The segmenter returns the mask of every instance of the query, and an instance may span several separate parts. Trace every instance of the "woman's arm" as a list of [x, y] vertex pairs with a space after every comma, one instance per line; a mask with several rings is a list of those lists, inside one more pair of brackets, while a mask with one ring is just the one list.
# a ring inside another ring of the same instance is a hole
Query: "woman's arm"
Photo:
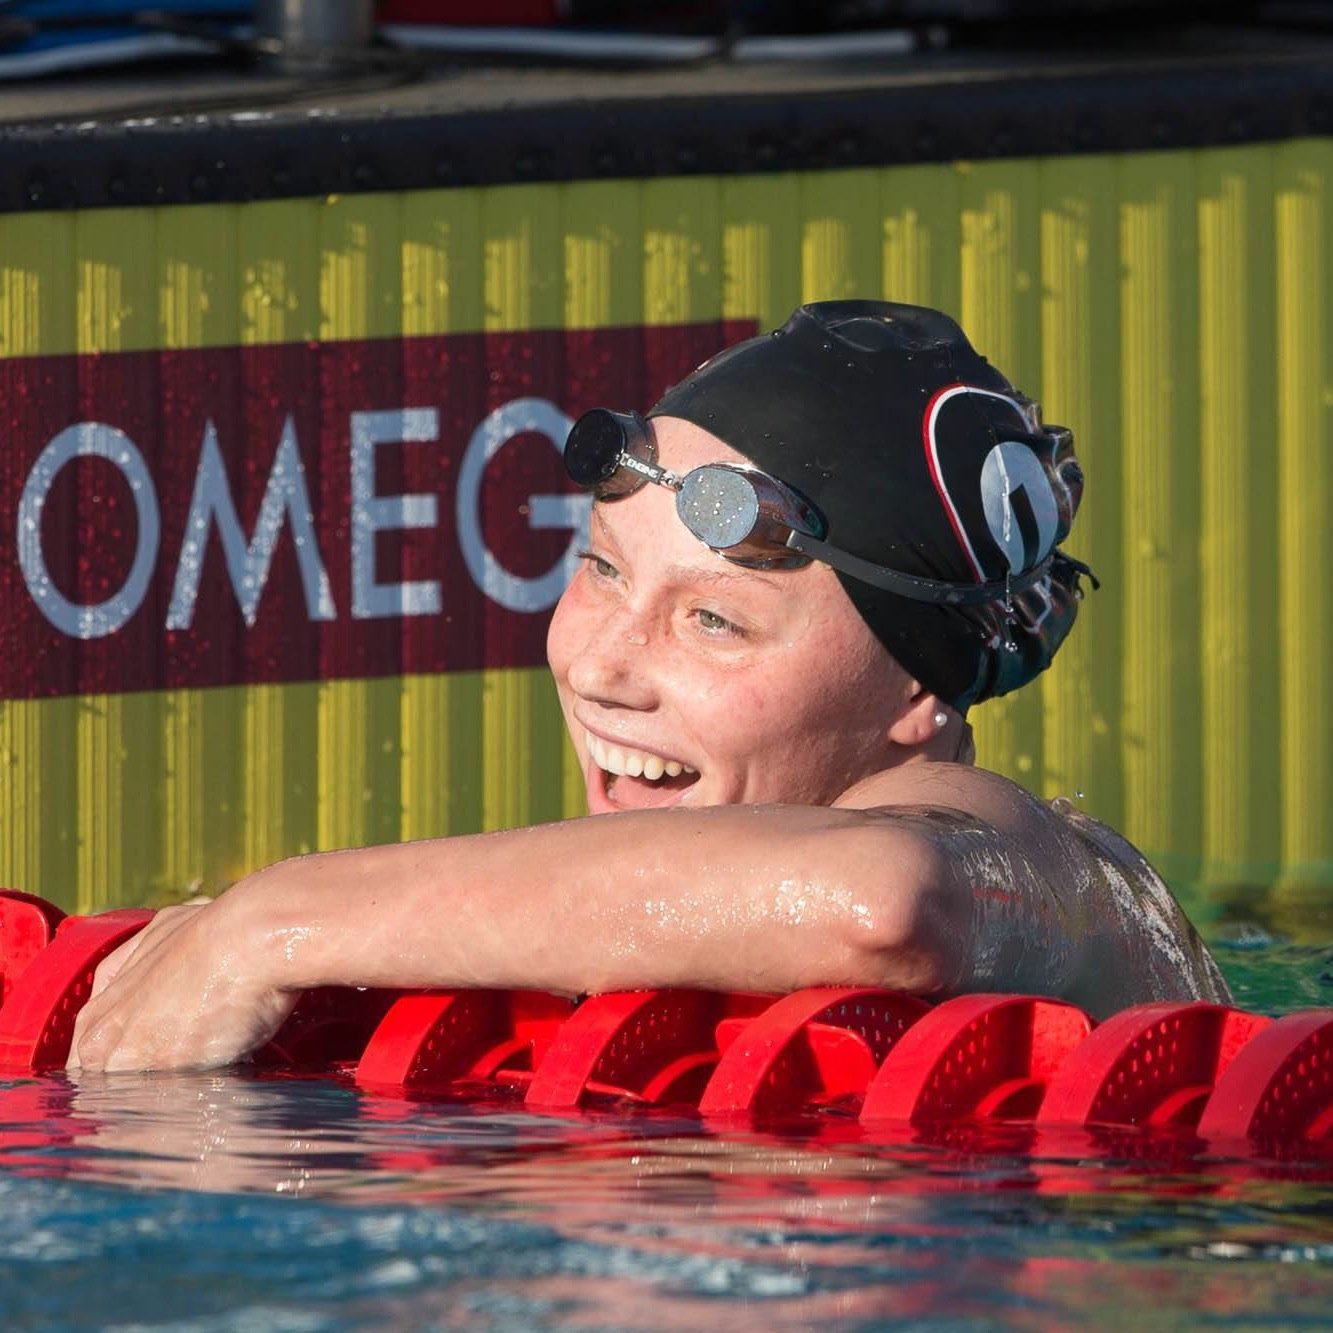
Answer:
[[879, 810], [726, 806], [610, 815], [504, 832], [308, 856], [277, 864], [244, 880], [215, 903], [163, 914], [104, 966], [101, 986], [79, 1017], [70, 1066], [91, 1069], [181, 1068], [228, 1064], [262, 1043], [281, 1025], [301, 990], [326, 983], [378, 987], [520, 987], [573, 993], [656, 986], [685, 986], [781, 993], [812, 984], [861, 983], [932, 993], [952, 988], [968, 971], [972, 950], [970, 900], [927, 830]]
[[613, 814], [512, 831], [308, 856], [279, 863], [244, 880], [213, 904], [169, 909], [106, 961], [76, 1027], [70, 1067], [113, 1069], [204, 1067], [231, 1063], [273, 1036], [304, 989], [329, 984], [395, 988], [514, 987], [573, 993], [674, 986], [781, 993], [811, 985], [866, 984], [940, 996], [975, 989], [1061, 995], [1101, 1016], [1141, 999], [1227, 997], [1224, 982], [1178, 908], [1152, 874], [1126, 880], [1120, 860], [1094, 855], [1069, 821], [994, 774], [955, 765], [933, 766], [884, 774], [850, 791], [838, 807], [729, 806]]

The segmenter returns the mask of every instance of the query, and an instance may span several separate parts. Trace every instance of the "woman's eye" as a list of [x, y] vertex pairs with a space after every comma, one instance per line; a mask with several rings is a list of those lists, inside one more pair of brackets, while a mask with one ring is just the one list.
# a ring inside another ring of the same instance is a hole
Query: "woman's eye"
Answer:
[[593, 552], [584, 550], [578, 553], [580, 559], [586, 562], [596, 577], [606, 579], [614, 579], [619, 577], [619, 572], [610, 562]]
[[743, 632], [740, 627], [714, 611], [700, 608], [696, 613], [700, 627], [711, 634], [718, 635], [739, 635]]

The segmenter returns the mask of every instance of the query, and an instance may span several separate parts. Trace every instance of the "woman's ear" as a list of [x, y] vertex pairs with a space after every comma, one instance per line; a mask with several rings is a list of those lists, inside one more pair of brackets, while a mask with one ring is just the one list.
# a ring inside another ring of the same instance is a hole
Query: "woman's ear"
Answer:
[[954, 714], [934, 693], [913, 681], [907, 697], [888, 731], [889, 742], [904, 748], [917, 748], [932, 742], [945, 731]]

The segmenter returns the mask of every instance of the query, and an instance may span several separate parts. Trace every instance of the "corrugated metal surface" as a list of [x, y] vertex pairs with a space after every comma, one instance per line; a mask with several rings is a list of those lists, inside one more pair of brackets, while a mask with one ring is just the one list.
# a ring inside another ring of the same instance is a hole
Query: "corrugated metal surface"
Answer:
[[1268, 712], [1266, 721], [1278, 730], [1282, 824], [1282, 867], [1278, 889], [1298, 901], [1307, 886], [1332, 882], [1333, 830], [1329, 814], [1333, 788], [1333, 539], [1329, 519], [1333, 482], [1333, 329], [1330, 322], [1333, 297], [1333, 143], [1323, 140], [1285, 145], [1274, 154], [1276, 332], [1272, 343], [1277, 365], [1278, 597], [1279, 649], [1277, 663], [1280, 709], [1276, 725]]
[[[958, 315], [982, 350], [1077, 434], [1090, 485], [1071, 547], [1105, 579], [1058, 664], [1038, 686], [976, 713], [982, 760], [1044, 794], [1068, 793], [1139, 841], [1177, 881], [1201, 880], [1221, 891], [1266, 884], [1279, 896], [1333, 883], [1333, 703], [1333, 452], [1329, 312], [1333, 142], [1313, 140], [1247, 148], [799, 174], [523, 186], [234, 205], [0, 217], [0, 357], [539, 330], [781, 319], [798, 300], [866, 293], [936, 304]], [[82, 909], [144, 899], [197, 882], [214, 888], [260, 863], [301, 850], [522, 823], [578, 812], [582, 797], [543, 672], [495, 670], [0, 702], [0, 879]], [[570, 375], [571, 367], [533, 366], [534, 382]], [[336, 401], [337, 384], [309, 390]]]

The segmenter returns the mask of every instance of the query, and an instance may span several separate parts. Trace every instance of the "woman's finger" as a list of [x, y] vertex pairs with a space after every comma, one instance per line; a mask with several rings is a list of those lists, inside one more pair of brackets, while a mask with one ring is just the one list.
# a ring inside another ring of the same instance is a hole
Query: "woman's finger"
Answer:
[[[205, 905], [212, 900], [205, 898], [200, 901], [162, 909], [149, 923], [110, 953], [96, 968], [89, 997], [75, 1019], [66, 1069], [72, 1071], [82, 1067], [92, 1053], [89, 1036], [99, 1022], [108, 1002], [106, 992], [128, 971], [132, 972], [155, 952]], [[93, 1039], [96, 1045], [104, 1044]]]
[[134, 958], [143, 957], [183, 924], [198, 907], [192, 903], [160, 910], [142, 930], [137, 932], [108, 955], [96, 969], [89, 1001], [97, 998]]

